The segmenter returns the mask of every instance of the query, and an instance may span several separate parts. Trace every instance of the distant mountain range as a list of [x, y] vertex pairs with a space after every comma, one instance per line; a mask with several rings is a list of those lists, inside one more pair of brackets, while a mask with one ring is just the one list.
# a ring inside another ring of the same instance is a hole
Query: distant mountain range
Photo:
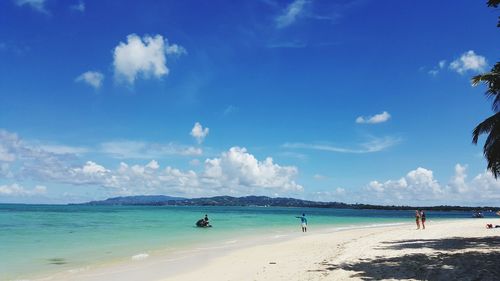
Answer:
[[175, 197], [160, 195], [143, 195], [139, 196], [135, 196], [117, 197], [110, 198], [100, 201], [93, 201], [86, 203], [82, 204], [89, 205], [166, 205], [165, 203], [167, 202], [181, 200], [186, 200], [186, 198], [179, 197]]
[[138, 196], [115, 197], [100, 201], [95, 201], [79, 204], [80, 205], [141, 205], [162, 206], [166, 205], [173, 206], [256, 206], [267, 207], [271, 206], [276, 207], [305, 207], [328, 208], [353, 209], [372, 209], [395, 210], [413, 210], [417, 208], [428, 210], [437, 210], [446, 211], [457, 210], [461, 211], [484, 210], [498, 210], [498, 207], [473, 207], [451, 206], [422, 206], [418, 207], [412, 206], [387, 206], [364, 204], [349, 204], [338, 202], [321, 202], [304, 200], [292, 198], [275, 198], [264, 196], [246, 196], [242, 197], [222, 196], [195, 198], [190, 198], [175, 197], [160, 195], [144, 195]]

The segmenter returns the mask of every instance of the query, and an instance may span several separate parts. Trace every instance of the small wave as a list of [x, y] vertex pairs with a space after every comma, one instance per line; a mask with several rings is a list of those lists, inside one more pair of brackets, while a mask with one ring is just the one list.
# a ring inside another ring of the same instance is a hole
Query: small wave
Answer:
[[228, 241], [227, 241], [223, 244], [234, 244], [238, 242], [238, 240], [230, 240]]
[[149, 254], [145, 253], [141, 253], [133, 256], [132, 257], [131, 259], [135, 261], [142, 260], [143, 260], [149, 257]]
[[403, 222], [399, 222], [395, 223], [377, 223], [365, 225], [350, 225], [338, 227], [330, 228], [329, 227], [327, 231], [332, 231], [332, 232], [348, 230], [356, 229], [375, 228], [379, 227], [383, 227], [400, 226], [408, 224], [409, 223]]
[[363, 228], [380, 227], [397, 226], [408, 224], [407, 222], [402, 222], [400, 223], [384, 223], [374, 224], [370, 224], [362, 227], [365, 227]]
[[67, 272], [72, 274], [82, 272], [87, 270], [89, 268], [85, 267], [80, 267], [82, 268], [76, 268], [67, 270]]
[[209, 250], [213, 250], [227, 248], [228, 246], [223, 245], [219, 245], [219, 246], [203, 247], [197, 247], [196, 250], [200, 250], [202, 251]]

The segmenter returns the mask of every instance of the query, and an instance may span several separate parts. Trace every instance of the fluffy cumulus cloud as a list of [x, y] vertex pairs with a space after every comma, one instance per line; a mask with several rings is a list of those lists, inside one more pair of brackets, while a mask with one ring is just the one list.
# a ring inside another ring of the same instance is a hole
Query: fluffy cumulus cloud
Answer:
[[201, 195], [232, 194], [236, 195], [249, 194], [272, 194], [279, 192], [301, 191], [302, 187], [293, 180], [298, 171], [296, 167], [281, 166], [274, 163], [271, 158], [267, 158], [263, 161], [259, 161], [243, 148], [234, 147], [223, 153], [218, 157], [206, 160], [202, 171], [198, 173], [191, 170], [185, 171], [169, 166], [162, 168], [158, 162], [153, 160], [145, 165], [132, 165], [122, 162], [116, 169], [108, 169], [90, 160], [80, 167], [71, 168], [60, 170], [53, 174], [51, 180], [78, 185], [90, 184], [111, 188], [121, 194], [154, 194], [161, 193], [191, 195]]
[[102, 85], [103, 79], [104, 81], [104, 76], [102, 73], [95, 71], [87, 71], [78, 76], [75, 80], [77, 82], [84, 82], [96, 89], [99, 89]]
[[485, 71], [488, 64], [486, 59], [484, 56], [478, 55], [472, 50], [469, 50], [461, 55], [460, 57], [450, 63], [449, 68], [455, 71], [460, 74], [463, 74], [467, 72], [476, 72], [476, 73]]
[[235, 190], [246, 189], [249, 193], [257, 192], [260, 188], [271, 189], [275, 189], [283, 191], [300, 191], [304, 188], [292, 179], [297, 175], [298, 171], [297, 167], [287, 166], [281, 166], [274, 163], [272, 158], [269, 157], [262, 161], [258, 160], [244, 148], [234, 147], [223, 153], [219, 158], [207, 159], [205, 163], [204, 180], [219, 188], [227, 187]]
[[288, 26], [292, 24], [304, 13], [304, 9], [308, 1], [304, 0], [294, 0], [293, 2], [289, 4], [281, 14], [275, 19], [277, 28], [283, 28]]
[[481, 173], [468, 181], [467, 179], [466, 166], [456, 163], [454, 176], [445, 184], [440, 183], [435, 179], [433, 171], [420, 167], [407, 173], [407, 175], [396, 180], [388, 180], [384, 182], [372, 181], [365, 187], [365, 192], [362, 196], [366, 202], [386, 204], [425, 205], [437, 204], [480, 205], [494, 204], [496, 200], [500, 199], [500, 183], [488, 172]]
[[8, 185], [0, 185], [0, 196], [32, 196], [45, 194], [47, 192], [47, 188], [44, 186], [38, 185], [34, 187], [36, 188], [30, 189], [26, 189], [22, 186], [16, 183]]
[[[278, 193], [299, 192], [304, 188], [293, 180], [298, 173], [298, 168], [291, 166], [283, 166], [276, 164], [270, 156], [261, 162], [244, 148], [234, 147], [216, 157], [205, 160], [204, 165], [197, 164], [200, 171], [196, 172], [192, 170], [185, 171], [171, 166], [162, 167], [157, 161], [152, 160], [142, 165], [123, 162], [114, 167], [107, 167], [95, 161], [81, 161], [80, 155], [68, 153], [63, 154], [46, 151], [42, 147], [33, 145], [23, 141], [15, 134], [0, 130], [0, 147], [3, 148], [0, 161], [0, 179], [9, 180], [13, 178], [43, 182], [81, 186], [92, 186], [105, 188], [110, 194], [165, 194], [191, 196], [232, 194], [236, 195], [259, 194], [273, 195]], [[2, 187], [3, 193], [36, 194], [32, 191], [10, 185]], [[125, 149], [123, 153], [128, 153], [132, 149]], [[133, 153], [142, 153], [134, 148]]]
[[15, 3], [19, 6], [27, 6], [35, 10], [36, 11], [47, 14], [49, 13], [45, 6], [46, 2], [46, 0], [15, 0]]
[[388, 121], [391, 117], [391, 116], [387, 111], [383, 111], [382, 113], [371, 116], [363, 117], [365, 116], [360, 116], [356, 118], [356, 123], [361, 124], [375, 124], [382, 123]]
[[142, 38], [135, 34], [129, 34], [126, 42], [121, 42], [114, 48], [114, 66], [115, 78], [121, 81], [124, 80], [132, 85], [139, 76], [146, 79], [151, 77], [160, 78], [169, 74], [169, 69], [167, 66], [167, 59], [166, 54], [170, 54], [181, 55], [187, 53], [184, 48], [175, 44], [169, 45], [167, 40], [161, 35], [150, 36], [148, 35], [143, 36]]
[[197, 141], [198, 143], [202, 143], [207, 135], [209, 134], [209, 128], [203, 128], [203, 126], [198, 122], [196, 122], [193, 127], [190, 133], [190, 135], [194, 137]]
[[382, 183], [377, 181], [371, 181], [367, 188], [370, 191], [375, 191], [378, 195], [383, 194], [384, 196], [387, 194], [391, 194], [391, 199], [402, 200], [412, 198], [417, 198], [417, 200], [429, 200], [435, 198], [444, 193], [444, 192], [439, 183], [434, 178], [433, 171], [420, 167], [409, 172], [406, 176], [401, 178], [398, 180], [389, 180]]

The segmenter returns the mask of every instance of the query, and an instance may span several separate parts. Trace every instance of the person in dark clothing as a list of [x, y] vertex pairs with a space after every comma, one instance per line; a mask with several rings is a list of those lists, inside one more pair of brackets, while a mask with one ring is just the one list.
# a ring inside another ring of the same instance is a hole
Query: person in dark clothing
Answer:
[[425, 228], [426, 215], [424, 211], [422, 210], [420, 210], [420, 215], [422, 227], [422, 230], [426, 229]]

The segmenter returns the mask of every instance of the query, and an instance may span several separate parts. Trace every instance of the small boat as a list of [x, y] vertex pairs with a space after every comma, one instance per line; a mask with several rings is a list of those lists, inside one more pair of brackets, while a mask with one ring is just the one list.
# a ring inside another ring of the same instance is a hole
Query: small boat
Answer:
[[484, 214], [482, 212], [478, 211], [479, 212], [474, 212], [472, 215], [473, 218], [484, 218]]

